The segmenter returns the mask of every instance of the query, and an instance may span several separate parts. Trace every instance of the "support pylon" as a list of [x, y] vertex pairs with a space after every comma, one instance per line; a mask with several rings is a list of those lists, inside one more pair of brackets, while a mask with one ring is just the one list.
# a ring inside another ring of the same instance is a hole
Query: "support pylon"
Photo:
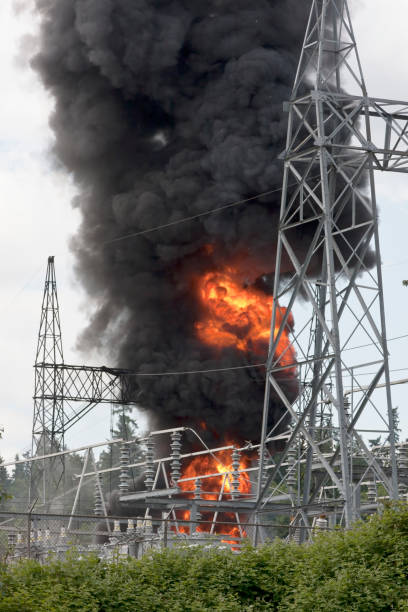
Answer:
[[[64, 363], [59, 309], [54, 261], [54, 257], [50, 256], [48, 260], [42, 305], [35, 364], [34, 407], [32, 437], [32, 454], [42, 455], [63, 450], [64, 444], [64, 416], [63, 379], [61, 370], [49, 366], [60, 366]], [[42, 497], [46, 498], [46, 488], [56, 480], [61, 480], [61, 468], [51, 475], [51, 462], [44, 462], [42, 469]], [[36, 478], [32, 478], [31, 489], [32, 496], [34, 488], [39, 494], [39, 474]]]
[[[371, 470], [382, 485], [385, 497], [396, 499], [399, 493], [386, 333], [374, 170], [408, 172], [408, 103], [368, 97], [355, 39], [347, 0], [312, 0], [310, 14], [291, 99], [284, 105], [289, 117], [286, 148], [283, 154], [284, 172], [276, 261], [270, 348], [268, 357], [261, 443], [265, 445], [268, 439], [267, 423], [271, 391], [279, 397], [293, 422], [288, 441], [274, 469], [270, 471], [266, 485], [262, 485], [262, 465], [259, 473], [257, 510], [261, 510], [268, 495], [268, 485], [272, 482], [279, 484], [280, 471], [293, 444], [301, 439], [305, 453], [299, 460], [298, 468], [303, 489], [297, 510], [300, 523], [308, 525], [310, 515], [320, 511], [318, 499], [324, 499], [326, 490], [335, 491], [331, 510], [348, 527], [361, 511], [361, 494]], [[287, 395], [282, 379], [288, 366], [282, 367], [282, 355], [275, 354], [281, 334], [288, 329], [297, 354], [299, 394], [295, 402]], [[324, 452], [316, 425], [316, 405], [331, 403], [333, 411], [333, 452]], [[301, 331], [293, 332], [288, 325], [289, 314], [300, 302], [308, 309], [308, 323], [302, 322]], [[367, 439], [372, 431], [379, 432], [390, 461], [384, 462], [368, 448]], [[374, 392], [380, 383], [385, 384], [385, 398]]]

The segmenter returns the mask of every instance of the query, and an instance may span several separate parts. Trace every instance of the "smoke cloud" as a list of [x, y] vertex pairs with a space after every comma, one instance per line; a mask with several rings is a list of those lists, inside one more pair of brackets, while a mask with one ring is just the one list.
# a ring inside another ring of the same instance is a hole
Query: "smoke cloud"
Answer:
[[[243, 283], [254, 283], [269, 293], [277, 234], [280, 193], [271, 194], [216, 214], [116, 242], [116, 238], [182, 219], [226, 204], [281, 187], [282, 163], [276, 157], [284, 149], [286, 125], [281, 103], [289, 98], [310, 4], [296, 0], [80, 0], [36, 0], [42, 19], [40, 50], [32, 62], [56, 102], [51, 124], [56, 137], [54, 154], [74, 177], [80, 191], [73, 204], [81, 210], [82, 224], [72, 243], [77, 262], [77, 273], [95, 306], [94, 316], [81, 338], [82, 346], [101, 347], [115, 356], [116, 365], [144, 372], [190, 371], [244, 365], [258, 360], [230, 347], [218, 353], [200, 343], [193, 328], [200, 309], [193, 287], [197, 275], [238, 260]], [[259, 438], [264, 382], [262, 372], [255, 368], [226, 372], [136, 379], [139, 406], [148, 412], [153, 427], [207, 422], [209, 436], [224, 436], [226, 432], [242, 440]], [[308, 247], [308, 237], [298, 236], [299, 252]], [[271, 411], [271, 421], [281, 415], [278, 401]]]

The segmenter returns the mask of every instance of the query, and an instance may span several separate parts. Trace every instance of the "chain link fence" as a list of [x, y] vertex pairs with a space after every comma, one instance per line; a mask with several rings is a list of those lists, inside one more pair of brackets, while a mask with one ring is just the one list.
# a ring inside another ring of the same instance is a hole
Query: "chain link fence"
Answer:
[[0, 512], [0, 559], [7, 563], [15, 563], [22, 559], [33, 559], [45, 564], [52, 560], [63, 560], [69, 557], [83, 558], [90, 555], [96, 556], [101, 559], [112, 560], [129, 557], [141, 558], [146, 552], [179, 545], [196, 546], [223, 547], [238, 551], [245, 537], [231, 535], [213, 534], [197, 531], [189, 521], [180, 521], [169, 519], [155, 519], [151, 517], [123, 517], [77, 516], [15, 512]]
[[149, 551], [178, 546], [202, 546], [208, 548], [227, 548], [238, 554], [244, 544], [249, 541], [261, 544], [278, 537], [299, 542], [304, 541], [311, 541], [316, 533], [333, 529], [324, 517], [315, 517], [311, 527], [300, 526], [295, 523], [288, 524], [278, 523], [244, 523], [239, 525], [225, 522], [216, 525], [222, 533], [211, 532], [212, 522], [183, 520], [177, 519], [175, 514], [160, 518], [151, 516], [139, 517], [76, 515], [42, 514], [31, 512], [10, 512], [0, 511], [0, 561], [11, 564], [23, 559], [34, 559], [41, 563], [69, 558], [84, 558], [92, 555], [101, 559], [113, 561], [130, 557], [139, 559]]

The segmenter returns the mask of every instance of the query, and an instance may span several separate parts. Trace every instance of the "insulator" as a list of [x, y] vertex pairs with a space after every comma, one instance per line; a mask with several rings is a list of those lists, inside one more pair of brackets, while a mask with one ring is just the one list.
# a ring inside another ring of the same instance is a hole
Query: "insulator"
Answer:
[[289, 488], [292, 489], [296, 486], [296, 482], [297, 482], [295, 469], [296, 457], [296, 448], [292, 445], [288, 451], [287, 458], [287, 465], [288, 475], [286, 481]]
[[231, 489], [231, 493], [232, 499], [239, 495], [239, 491], [240, 481], [239, 476], [240, 476], [239, 472], [240, 466], [240, 451], [234, 447], [232, 454], [232, 474]]
[[139, 517], [137, 518], [136, 527], [136, 532], [138, 533], [142, 533], [143, 529], [143, 518]]
[[155, 444], [152, 436], [149, 436], [146, 443], [146, 451], [145, 474], [145, 486], [147, 490], [152, 490], [154, 483], [155, 468], [154, 464], [154, 460], [155, 454], [154, 452]]
[[42, 530], [40, 529], [37, 530], [36, 540], [37, 542], [41, 542], [42, 540]]
[[[202, 480], [198, 478], [195, 480], [194, 499], [197, 500], [201, 500], [202, 498]], [[201, 512], [197, 509], [196, 514], [196, 518], [197, 522], [201, 520], [202, 516]]]
[[[266, 483], [267, 477], [267, 473], [266, 469], [268, 462], [268, 458], [269, 458], [267, 449], [268, 448], [264, 447], [264, 455], [263, 468], [261, 478], [261, 486], [264, 487]], [[260, 468], [261, 460], [261, 447], [259, 447], [258, 452], [258, 464]]]
[[405, 442], [399, 445], [398, 446], [398, 458], [397, 456], [398, 467], [400, 470], [404, 470], [408, 469], [408, 443], [406, 442]]
[[315, 528], [318, 530], [323, 530], [327, 529], [328, 525], [328, 521], [325, 515], [320, 515], [316, 520], [315, 524]]
[[66, 530], [64, 526], [62, 526], [60, 530], [60, 532], [59, 539], [63, 541], [66, 539]]
[[45, 541], [46, 541], [50, 540], [51, 534], [50, 530], [48, 527], [45, 531], [45, 535], [44, 537]]
[[301, 532], [300, 528], [296, 523], [291, 520], [291, 521], [289, 529], [289, 539], [299, 544], [300, 542], [301, 536]]
[[23, 542], [23, 536], [21, 532], [18, 532], [17, 535], [17, 545], [21, 545]]
[[94, 497], [94, 516], [103, 516], [103, 507], [101, 494], [102, 484], [102, 474], [97, 474], [95, 478]]
[[144, 526], [144, 530], [145, 534], [151, 534], [153, 530], [152, 525], [152, 519], [149, 515], [148, 517], [145, 517]]
[[135, 529], [135, 521], [132, 519], [128, 519], [127, 528], [127, 533], [132, 534], [134, 533]]
[[199, 478], [198, 477], [195, 481], [194, 498], [194, 499], [199, 500], [201, 499], [201, 494], [202, 480]]
[[121, 444], [120, 461], [120, 467], [121, 467], [119, 479], [120, 483], [119, 484], [119, 489], [122, 494], [124, 494], [129, 491], [129, 460], [130, 456], [129, 451], [129, 444]]
[[375, 503], [377, 499], [377, 494], [376, 483], [372, 481], [368, 483], [367, 494], [367, 498], [370, 503]]
[[399, 493], [399, 497], [401, 497], [401, 498], [406, 496], [408, 492], [408, 488], [406, 484], [401, 482], [399, 482], [398, 489]]
[[120, 521], [118, 520], [114, 520], [114, 526], [113, 531], [116, 533], [121, 531], [120, 525]]
[[171, 480], [173, 485], [176, 486], [178, 482], [181, 477], [181, 458], [180, 460], [181, 452], [181, 431], [175, 431], [171, 433], [171, 445], [170, 443], [171, 451]]

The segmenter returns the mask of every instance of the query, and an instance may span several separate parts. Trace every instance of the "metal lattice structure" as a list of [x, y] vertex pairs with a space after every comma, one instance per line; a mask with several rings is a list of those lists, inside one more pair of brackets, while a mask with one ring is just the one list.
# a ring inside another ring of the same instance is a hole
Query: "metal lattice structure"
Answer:
[[[70, 365], [64, 363], [60, 317], [54, 260], [51, 255], [48, 259], [35, 364], [34, 405], [32, 437], [32, 456], [41, 456], [52, 455], [64, 449], [64, 440], [66, 432], [95, 407], [99, 403], [118, 404], [122, 405], [135, 403], [131, 371], [101, 367]], [[57, 460], [54, 456], [36, 463], [31, 473], [29, 499], [42, 498], [44, 504], [51, 499], [64, 480], [64, 454]]]
[[[330, 490], [347, 527], [359, 514], [364, 501], [361, 496], [365, 486], [373, 482], [390, 499], [398, 498], [398, 479], [387, 348], [374, 170], [408, 172], [408, 103], [368, 97], [353, 30], [347, 0], [313, 0], [291, 99], [285, 106], [288, 116], [287, 143], [283, 154], [284, 174], [276, 262], [271, 342], [268, 360], [262, 438], [262, 445], [267, 439], [268, 408], [271, 393], [278, 396], [289, 414], [292, 426], [284, 449], [264, 486], [261, 468], [258, 483], [258, 510], [270, 499], [268, 485], [282, 482], [280, 471], [284, 462], [294, 457], [299, 485], [292, 491], [294, 524], [309, 525], [308, 508], [320, 498], [322, 512], [327, 512], [326, 495]], [[295, 403], [289, 398], [281, 381], [285, 374], [275, 353], [281, 335], [288, 326], [289, 313], [300, 301], [308, 312], [302, 329], [291, 334], [298, 361], [299, 395]], [[333, 434], [323, 441], [317, 422], [319, 407], [331, 405]], [[378, 452], [372, 452], [366, 440], [370, 431], [379, 432], [387, 449], [388, 463], [382, 461]], [[294, 236], [307, 235], [307, 248], [302, 254]], [[385, 384], [386, 396], [379, 399], [374, 391], [380, 383]], [[282, 314], [282, 323], [274, 327]]]
[[[153, 509], [170, 513], [178, 531], [179, 512], [188, 510], [193, 524], [201, 522], [203, 512], [211, 515], [214, 526], [221, 511], [233, 514], [242, 539], [242, 515], [252, 519], [251, 539], [257, 544], [262, 513], [291, 516], [288, 537], [301, 541], [310, 535], [319, 521], [330, 528], [340, 523], [347, 526], [363, 512], [374, 512], [382, 499], [397, 499], [399, 475], [404, 480], [403, 493], [408, 489], [407, 449], [403, 444], [396, 448], [394, 416], [391, 399], [374, 171], [408, 172], [408, 103], [368, 97], [346, 0], [311, 0], [311, 10], [291, 98], [285, 106], [288, 116], [281, 209], [276, 261], [273, 310], [260, 444], [235, 449], [226, 447], [181, 454], [179, 433], [185, 428], [151, 433], [146, 440], [146, 461], [129, 465], [127, 448], [123, 446], [120, 466], [86, 473], [87, 459], [80, 477], [78, 492], [85, 477], [99, 478], [102, 472], [120, 470], [121, 503], [139, 505], [148, 513]], [[133, 379], [136, 373], [126, 370], [64, 365], [53, 259], [49, 258], [37, 354], [33, 440], [49, 439], [56, 448], [62, 448], [65, 433], [98, 403], [135, 404]], [[181, 477], [180, 460], [213, 453], [231, 451], [231, 466], [223, 466], [223, 484], [216, 500], [201, 493], [203, 479], [220, 477], [218, 473]], [[270, 397], [278, 398], [288, 413], [289, 429], [285, 432], [267, 430]], [[170, 457], [155, 459], [153, 436], [171, 432]], [[145, 466], [145, 490], [128, 491], [128, 469]], [[281, 335], [289, 331], [297, 362], [289, 364], [277, 350]], [[291, 328], [290, 312], [302, 302], [305, 319], [298, 332]], [[297, 368], [299, 389], [297, 400], [285, 387], [285, 380]], [[246, 495], [239, 492], [239, 475], [243, 471], [252, 475], [250, 489]], [[251, 467], [239, 470], [239, 453], [256, 451], [258, 459], [251, 455]], [[280, 453], [271, 457], [267, 444], [277, 444], [284, 444]], [[182, 484], [188, 480], [195, 484], [186, 497]], [[370, 446], [368, 436], [380, 434], [381, 442]], [[300, 252], [299, 235], [304, 235], [303, 248]], [[383, 398], [375, 389], [386, 388]], [[103, 497], [98, 483], [98, 503]]]
[[54, 261], [54, 256], [48, 258], [35, 365], [34, 408], [33, 424], [32, 453], [42, 454], [63, 449], [65, 433], [99, 403], [120, 404], [135, 404], [133, 379], [134, 371], [114, 368], [72, 365], [64, 364], [60, 318]]
[[[44, 402], [53, 402], [55, 398], [54, 391], [54, 380], [58, 380], [58, 399], [62, 400], [64, 419], [64, 425], [63, 429], [65, 433], [98, 404], [103, 403], [125, 405], [136, 404], [134, 381], [135, 371], [116, 368], [71, 365], [65, 364], [42, 363], [36, 364], [35, 368], [40, 370], [47, 383], [36, 392], [35, 401]], [[72, 402], [83, 404], [75, 407], [71, 405]]]
[[[54, 257], [50, 256], [48, 260], [45, 282], [35, 363], [34, 406], [32, 437], [32, 453], [45, 454], [47, 450], [46, 443], [51, 444], [54, 450], [62, 449], [64, 444], [64, 414], [62, 384], [62, 378], [54, 368], [64, 363], [60, 318], [54, 262]], [[51, 364], [47, 369], [44, 364]]]

